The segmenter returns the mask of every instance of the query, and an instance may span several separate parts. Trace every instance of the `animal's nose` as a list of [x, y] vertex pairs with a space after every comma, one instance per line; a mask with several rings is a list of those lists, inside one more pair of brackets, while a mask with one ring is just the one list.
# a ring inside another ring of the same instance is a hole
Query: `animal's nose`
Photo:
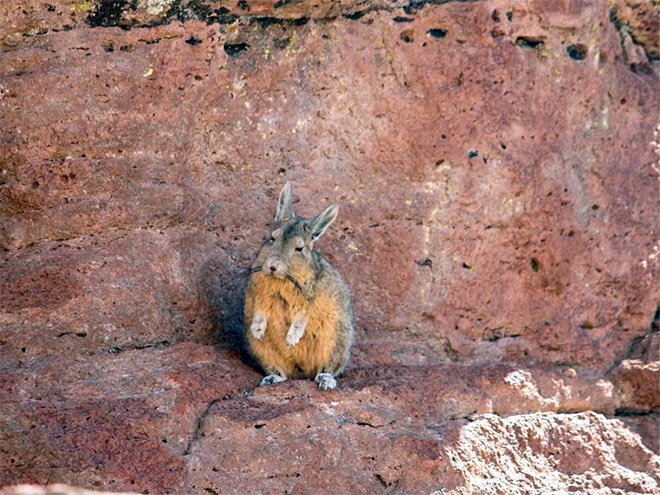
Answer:
[[275, 272], [277, 270], [277, 266], [273, 265], [269, 265], [271, 266], [269, 267], [272, 272]]

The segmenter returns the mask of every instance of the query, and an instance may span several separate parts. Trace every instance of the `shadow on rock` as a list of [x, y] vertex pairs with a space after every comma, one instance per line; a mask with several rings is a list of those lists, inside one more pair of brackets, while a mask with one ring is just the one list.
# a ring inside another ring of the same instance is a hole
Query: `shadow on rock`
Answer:
[[241, 269], [232, 263], [215, 258], [208, 261], [203, 265], [200, 274], [201, 281], [210, 309], [213, 322], [216, 330], [214, 337], [220, 347], [233, 350], [239, 353], [245, 362], [255, 367], [255, 363], [247, 351], [247, 345], [243, 330], [244, 293], [247, 278], [245, 269]]

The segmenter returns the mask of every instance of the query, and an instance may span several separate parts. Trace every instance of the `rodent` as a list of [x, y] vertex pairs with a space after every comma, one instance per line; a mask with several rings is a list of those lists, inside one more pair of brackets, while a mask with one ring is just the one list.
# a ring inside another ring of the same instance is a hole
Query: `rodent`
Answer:
[[246, 288], [244, 326], [248, 350], [266, 374], [259, 385], [268, 385], [292, 378], [314, 379], [321, 390], [336, 389], [336, 378], [341, 375], [348, 363], [354, 339], [354, 320], [350, 293], [343, 279], [335, 269], [315, 248], [318, 240], [337, 217], [338, 207], [333, 204], [310, 220], [293, 213], [291, 184], [287, 183], [280, 193], [275, 219], [275, 227], [269, 239], [262, 246], [251, 268]]

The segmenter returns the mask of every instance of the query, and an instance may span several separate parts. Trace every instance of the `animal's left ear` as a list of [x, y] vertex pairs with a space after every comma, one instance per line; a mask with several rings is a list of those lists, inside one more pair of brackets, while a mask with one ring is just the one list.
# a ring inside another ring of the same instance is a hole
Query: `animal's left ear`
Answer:
[[327, 208], [316, 216], [311, 222], [310, 226], [312, 242], [316, 240], [323, 234], [336, 218], [338, 213], [338, 205], [332, 205]]
[[292, 205], [292, 190], [291, 185], [288, 181], [283, 188], [280, 194], [276, 213], [275, 218], [275, 222], [282, 223], [292, 219], [294, 216]]

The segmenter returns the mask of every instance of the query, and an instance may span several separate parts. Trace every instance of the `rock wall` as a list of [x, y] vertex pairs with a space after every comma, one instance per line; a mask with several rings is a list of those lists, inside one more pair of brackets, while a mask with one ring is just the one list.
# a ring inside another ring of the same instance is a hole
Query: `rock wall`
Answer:
[[[660, 148], [657, 5], [633, 0], [601, 1], [274, 2], [147, 1], [35, 2], [21, 0], [0, 5], [0, 485], [61, 482], [105, 490], [165, 493], [322, 493], [335, 486], [346, 492], [429, 493], [625, 492], [652, 493], [658, 489], [659, 206]], [[322, 394], [305, 381], [254, 390], [259, 377], [240, 352], [241, 275], [269, 230], [278, 191], [287, 180], [293, 182], [296, 211], [309, 216], [332, 202], [340, 205], [339, 219], [318, 246], [346, 277], [355, 299], [359, 336], [352, 363], [337, 392]]]

